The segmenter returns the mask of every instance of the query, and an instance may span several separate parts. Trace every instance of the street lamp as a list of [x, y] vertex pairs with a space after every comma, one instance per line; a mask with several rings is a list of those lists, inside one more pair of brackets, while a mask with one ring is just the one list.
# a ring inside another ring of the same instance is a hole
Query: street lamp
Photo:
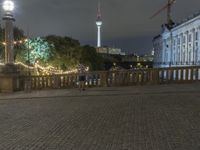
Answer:
[[3, 7], [4, 12], [3, 19], [5, 23], [5, 65], [1, 67], [0, 72], [0, 74], [2, 78], [0, 78], [0, 88], [1, 92], [7, 92], [5, 93], [12, 92], [22, 89], [21, 88], [20, 79], [19, 77], [20, 75], [17, 69], [17, 66], [14, 65], [14, 42], [13, 27], [13, 23], [15, 20], [13, 16], [14, 4], [15, 3], [11, 0], [4, 0], [2, 7]]
[[5, 10], [8, 14], [8, 12], [12, 12], [14, 9], [14, 2], [10, 0], [6, 0], [3, 2], [3, 6], [4, 12]]
[[5, 22], [5, 44], [6, 42], [5, 49], [5, 64], [14, 64], [14, 50], [13, 52], [14, 45], [13, 28], [13, 23], [15, 20], [12, 13], [13, 13], [14, 7], [14, 2], [11, 0], [5, 0], [3, 3], [3, 9], [5, 12], [4, 17], [3, 15], [3, 19]]

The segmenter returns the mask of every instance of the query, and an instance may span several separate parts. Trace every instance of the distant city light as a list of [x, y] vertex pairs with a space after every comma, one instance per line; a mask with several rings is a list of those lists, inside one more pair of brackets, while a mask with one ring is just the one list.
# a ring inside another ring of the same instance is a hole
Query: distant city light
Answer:
[[10, 12], [14, 10], [14, 2], [10, 0], [7, 0], [3, 2], [3, 9], [8, 12]]

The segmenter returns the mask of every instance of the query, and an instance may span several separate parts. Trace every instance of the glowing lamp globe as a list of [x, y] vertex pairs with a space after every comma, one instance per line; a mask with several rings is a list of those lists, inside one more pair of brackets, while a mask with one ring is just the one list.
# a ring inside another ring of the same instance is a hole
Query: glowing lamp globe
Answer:
[[6, 12], [10, 12], [14, 10], [14, 2], [10, 0], [5, 0], [3, 3], [3, 8]]
[[102, 21], [98, 21], [96, 22], [97, 26], [101, 26], [102, 25]]

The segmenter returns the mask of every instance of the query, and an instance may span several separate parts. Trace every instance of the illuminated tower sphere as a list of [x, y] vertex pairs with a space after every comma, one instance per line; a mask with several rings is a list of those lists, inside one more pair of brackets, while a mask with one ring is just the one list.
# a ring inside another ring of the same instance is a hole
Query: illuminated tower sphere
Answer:
[[3, 3], [3, 8], [5, 13], [4, 14], [3, 19], [5, 22], [5, 64], [13, 64], [14, 62], [14, 52], [13, 50], [14, 46], [13, 29], [13, 23], [15, 20], [13, 16], [14, 4], [14, 2], [10, 0], [5, 0]]
[[98, 6], [97, 18], [96, 23], [98, 31], [97, 34], [97, 46], [98, 48], [101, 47], [101, 33], [102, 19], [101, 15], [100, 2]]

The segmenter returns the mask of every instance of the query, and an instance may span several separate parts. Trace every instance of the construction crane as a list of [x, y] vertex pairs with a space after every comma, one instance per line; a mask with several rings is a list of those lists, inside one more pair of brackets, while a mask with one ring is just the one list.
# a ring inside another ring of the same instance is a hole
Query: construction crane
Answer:
[[167, 9], [167, 23], [170, 27], [171, 26], [175, 23], [172, 21], [171, 13], [171, 9], [173, 5], [176, 1], [177, 0], [168, 0], [168, 3], [159, 10], [153, 15], [149, 18], [152, 19], [162, 12], [163, 11]]

